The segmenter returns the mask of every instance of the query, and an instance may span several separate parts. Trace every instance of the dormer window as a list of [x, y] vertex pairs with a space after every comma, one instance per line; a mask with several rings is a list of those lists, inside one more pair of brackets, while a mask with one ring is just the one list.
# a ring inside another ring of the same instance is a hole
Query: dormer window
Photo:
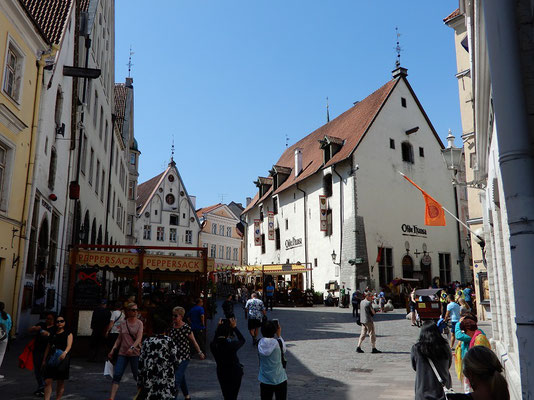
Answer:
[[259, 193], [259, 198], [261, 198], [268, 192], [271, 187], [273, 183], [273, 178], [271, 177], [258, 177], [258, 180], [253, 183], [258, 187]]
[[270, 175], [272, 178], [273, 186], [273, 190], [275, 190], [279, 188], [287, 179], [290, 175], [292, 171], [291, 168], [281, 166], [277, 165], [273, 165], [273, 168], [269, 171]]
[[336, 153], [340, 150], [344, 143], [344, 140], [336, 137], [330, 136], [325, 135], [324, 139], [320, 140], [319, 139], [320, 147], [323, 151], [323, 159], [325, 164], [333, 158]]

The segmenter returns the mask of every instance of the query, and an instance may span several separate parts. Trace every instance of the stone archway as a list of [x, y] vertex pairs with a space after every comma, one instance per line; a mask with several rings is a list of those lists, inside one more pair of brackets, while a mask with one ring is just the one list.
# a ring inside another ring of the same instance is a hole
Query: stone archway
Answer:
[[412, 279], [414, 274], [414, 263], [412, 258], [410, 255], [406, 254], [402, 259], [402, 264], [403, 278], [407, 278]]

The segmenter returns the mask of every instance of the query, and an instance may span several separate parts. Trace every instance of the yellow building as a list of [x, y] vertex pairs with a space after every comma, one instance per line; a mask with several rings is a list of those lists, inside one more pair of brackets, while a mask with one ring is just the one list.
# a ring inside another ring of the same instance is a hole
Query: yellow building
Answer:
[[39, 102], [45, 59], [50, 50], [50, 46], [41, 34], [20, 0], [1, 0], [0, 5], [0, 192], [0, 301], [5, 303], [7, 312], [13, 316], [17, 314], [14, 308], [16, 295], [14, 288], [19, 284], [21, 277], [21, 270], [24, 263], [22, 256], [25, 242], [20, 238], [26, 235], [28, 217], [27, 213], [32, 179], [33, 161], [35, 154], [35, 135], [39, 111]]

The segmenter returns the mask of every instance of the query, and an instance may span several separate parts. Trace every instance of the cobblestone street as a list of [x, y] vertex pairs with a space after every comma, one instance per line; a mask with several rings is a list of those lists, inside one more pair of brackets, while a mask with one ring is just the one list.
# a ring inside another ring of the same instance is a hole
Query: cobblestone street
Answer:
[[[396, 310], [392, 313], [378, 314], [375, 320], [377, 335], [377, 347], [383, 354], [371, 354], [368, 338], [362, 346], [366, 354], [356, 354], [355, 349], [359, 331], [349, 309], [319, 307], [309, 308], [277, 308], [269, 314], [269, 318], [278, 318], [282, 326], [282, 335], [288, 345], [288, 398], [311, 400], [329, 398], [344, 400], [358, 399], [363, 395], [369, 398], [382, 399], [412, 399], [415, 376], [410, 363], [410, 348], [417, 338], [420, 329], [411, 326], [402, 310]], [[71, 362], [71, 379], [66, 383], [65, 399], [93, 399], [103, 400], [109, 397], [110, 379], [102, 376], [103, 365], [76, 358]], [[32, 373], [16, 368], [16, 359], [25, 343], [16, 343], [7, 355], [0, 373], [6, 377], [0, 383], [1, 399], [32, 399], [36, 384]], [[187, 370], [187, 381], [193, 399], [222, 399], [215, 373], [215, 363], [209, 354], [206, 361], [193, 360]], [[248, 341], [238, 354], [245, 369], [239, 399], [259, 399], [259, 385], [257, 380], [258, 364], [256, 348], [252, 346], [243, 315], [238, 308], [236, 313], [239, 327]], [[116, 400], [132, 399], [136, 391], [131, 375], [127, 369]], [[460, 389], [452, 367], [451, 372], [456, 390]], [[490, 327], [487, 323], [480, 326], [490, 335]], [[217, 318], [210, 322], [210, 337]]]

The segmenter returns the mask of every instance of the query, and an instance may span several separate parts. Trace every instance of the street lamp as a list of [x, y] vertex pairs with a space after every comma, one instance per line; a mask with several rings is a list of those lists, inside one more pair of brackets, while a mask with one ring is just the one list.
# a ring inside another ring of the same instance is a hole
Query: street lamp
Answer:
[[334, 249], [331, 255], [332, 258], [332, 262], [336, 265], [340, 265], [341, 263], [342, 262], [336, 263], [336, 261], [337, 255]]
[[[460, 167], [460, 163], [462, 159], [463, 148], [458, 148], [454, 146], [454, 141], [455, 137], [449, 129], [449, 133], [446, 139], [447, 139], [448, 143], [447, 148], [441, 150], [447, 166], [447, 169], [452, 170], [455, 176]], [[458, 183], [454, 179], [452, 183]]]

